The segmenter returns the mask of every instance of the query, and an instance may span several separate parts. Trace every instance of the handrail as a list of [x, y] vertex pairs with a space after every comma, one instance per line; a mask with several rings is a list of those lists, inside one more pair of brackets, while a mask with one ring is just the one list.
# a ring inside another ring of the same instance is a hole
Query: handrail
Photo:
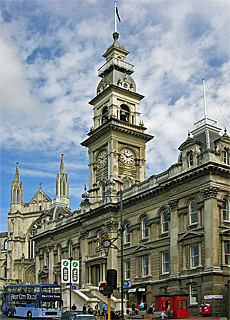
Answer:
[[107, 62], [104, 65], [98, 69], [98, 75], [100, 76], [105, 70], [114, 65], [115, 66], [119, 67], [131, 72], [131, 73], [134, 72], [134, 65], [128, 63], [117, 58], [112, 58]]

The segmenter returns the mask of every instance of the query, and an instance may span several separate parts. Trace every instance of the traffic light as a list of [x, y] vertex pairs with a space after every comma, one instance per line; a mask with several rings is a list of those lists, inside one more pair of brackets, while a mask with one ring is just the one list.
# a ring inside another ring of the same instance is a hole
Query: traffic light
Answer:
[[111, 295], [113, 291], [113, 288], [110, 286], [106, 286], [108, 287], [104, 287], [104, 290], [103, 295], [109, 298], [111, 298]]
[[117, 287], [117, 270], [115, 269], [108, 269], [107, 272], [107, 286], [111, 286], [113, 288], [111, 289], [116, 289]]

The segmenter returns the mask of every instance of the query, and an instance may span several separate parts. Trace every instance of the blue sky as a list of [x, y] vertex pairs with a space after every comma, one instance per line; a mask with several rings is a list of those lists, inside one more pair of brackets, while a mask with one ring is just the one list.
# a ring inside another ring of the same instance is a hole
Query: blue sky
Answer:
[[[42, 188], [51, 198], [55, 198], [55, 183], [60, 164], [61, 154], [64, 154], [65, 168], [69, 178], [70, 188], [70, 206], [72, 210], [79, 208], [84, 185], [88, 185], [88, 150], [80, 145], [92, 124], [93, 109], [88, 103], [95, 95], [98, 82], [97, 71], [105, 62], [102, 56], [108, 46], [112, 44], [112, 34], [114, 30], [114, 0], [59, 0], [41, 1], [37, 0], [21, 1], [1, 0], [1, 50], [2, 54], [1, 81], [1, 231], [7, 231], [7, 214], [10, 208], [10, 192], [17, 162], [19, 162], [20, 177], [24, 187], [24, 202], [29, 202], [42, 184]], [[118, 23], [119, 41], [130, 53], [126, 60], [135, 66], [133, 77], [137, 85], [137, 92], [146, 96], [141, 103], [141, 118], [148, 129], [146, 133], [153, 134], [155, 138], [147, 144], [147, 176], [161, 172], [177, 161], [179, 145], [186, 139], [188, 130], [193, 130], [193, 122], [204, 117], [202, 78], [206, 78], [206, 83], [217, 103], [218, 107], [207, 89], [206, 95], [208, 116], [218, 121], [220, 127], [230, 129], [228, 124], [230, 119], [229, 96], [230, 89], [229, 82], [230, 65], [229, 61], [230, 5], [229, 0], [174, 0], [170, 1], [158, 0], [116, 0], [122, 22]]]

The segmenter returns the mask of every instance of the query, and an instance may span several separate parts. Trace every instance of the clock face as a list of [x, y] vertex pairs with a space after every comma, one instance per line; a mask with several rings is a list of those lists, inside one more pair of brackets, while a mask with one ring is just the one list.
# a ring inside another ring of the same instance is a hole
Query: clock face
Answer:
[[126, 164], [132, 164], [134, 161], [134, 156], [132, 152], [128, 150], [123, 150], [121, 154], [121, 160]]
[[98, 161], [97, 162], [99, 167], [102, 167], [106, 164], [107, 160], [107, 153], [106, 151], [102, 151], [102, 153], [101, 151], [98, 157]]

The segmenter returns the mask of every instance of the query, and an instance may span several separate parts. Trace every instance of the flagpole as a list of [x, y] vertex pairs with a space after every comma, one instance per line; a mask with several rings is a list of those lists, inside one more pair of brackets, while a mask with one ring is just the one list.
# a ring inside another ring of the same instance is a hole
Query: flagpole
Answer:
[[117, 32], [117, 25], [116, 12], [116, 1], [114, 1], [115, 5], [115, 18], [114, 16], [115, 20], [115, 32]]

